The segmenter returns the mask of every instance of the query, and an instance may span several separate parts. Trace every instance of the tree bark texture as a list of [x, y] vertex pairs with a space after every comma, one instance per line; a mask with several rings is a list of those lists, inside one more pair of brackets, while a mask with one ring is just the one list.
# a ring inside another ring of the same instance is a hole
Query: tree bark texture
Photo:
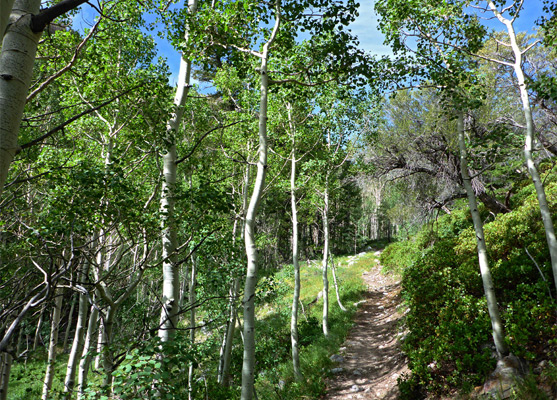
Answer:
[[[10, 23], [4, 36], [0, 53], [0, 196], [7, 178], [9, 167], [14, 157], [19, 150], [18, 143], [18, 135], [28, 90], [30, 86], [33, 73], [33, 67], [40, 34], [34, 33], [31, 29], [31, 23], [32, 15], [38, 13], [41, 4], [41, 0], [18, 0], [14, 3], [10, 18]], [[5, 19], [2, 14], [1, 18]]]
[[244, 325], [243, 329], [244, 348], [242, 370], [241, 400], [252, 400], [254, 396], [255, 362], [255, 292], [257, 280], [257, 255], [255, 239], [255, 219], [265, 183], [267, 164], [268, 143], [267, 136], [267, 111], [269, 80], [267, 68], [269, 47], [276, 37], [280, 24], [280, 1], [277, 1], [277, 13], [274, 28], [270, 38], [263, 46], [260, 71], [261, 83], [261, 91], [259, 115], [259, 159], [257, 163], [257, 172], [253, 190], [247, 210], [245, 220], [244, 240], [247, 259], [247, 268], [243, 299], [244, 313]]
[[324, 205], [322, 214], [323, 222], [323, 238], [324, 242], [323, 249], [322, 274], [323, 288], [323, 313], [322, 318], [323, 332], [325, 337], [329, 337], [329, 325], [328, 321], [329, 313], [329, 300], [328, 296], [329, 292], [328, 269], [329, 243], [329, 232], [328, 209], [329, 202], [328, 183], [327, 181], [324, 196]]
[[63, 298], [61, 294], [61, 290], [56, 290], [55, 293], [56, 298], [55, 299], [51, 320], [51, 326], [48, 353], [48, 358], [44, 381], [43, 383], [42, 400], [48, 400], [54, 376], [54, 369], [56, 361], [56, 347], [58, 343], [58, 339], [62, 302]]
[[336, 274], [336, 270], [333, 257], [332, 254], [329, 254], [330, 259], [331, 263], [331, 268], [333, 279], [335, 290], [337, 301], [338, 304], [340, 309], [345, 312], [347, 311], [345, 307], [342, 305], [340, 297], [338, 281], [337, 280]]
[[[161, 195], [161, 211], [164, 216], [162, 224], [163, 278], [162, 307], [159, 332], [159, 336], [163, 342], [169, 341], [172, 337], [178, 321], [178, 317], [180, 293], [180, 284], [179, 271], [176, 265], [176, 257], [175, 253], [177, 236], [174, 215], [177, 158], [176, 153], [176, 139], [183, 116], [184, 108], [190, 86], [191, 62], [186, 56], [182, 55], [179, 72], [178, 84], [174, 100], [174, 112], [167, 126], [167, 151], [163, 157], [163, 181]], [[188, 0], [188, 7], [190, 14], [197, 11], [197, 0]], [[189, 33], [186, 27], [185, 40], [189, 40]]]
[[33, 351], [35, 351], [38, 346], [40, 339], [40, 334], [45, 308], [44, 304], [41, 308], [41, 309], [35, 330], [34, 338], [33, 343]]
[[229, 385], [230, 381], [229, 373], [230, 369], [231, 357], [234, 334], [236, 326], [236, 311], [238, 295], [240, 287], [240, 279], [235, 277], [230, 289], [230, 299], [228, 309], [229, 314], [226, 328], [220, 353], [219, 364], [218, 377], [217, 379], [219, 384], [226, 387]]
[[287, 105], [289, 123], [292, 137], [291, 173], [290, 182], [291, 201], [292, 223], [292, 257], [294, 273], [294, 287], [291, 314], [291, 349], [294, 375], [297, 380], [302, 380], [302, 375], [300, 367], [299, 348], [298, 323], [299, 303], [301, 288], [298, 241], [298, 222], [297, 213], [296, 190], [296, 163], [297, 165], [295, 146], [295, 132], [291, 114], [292, 108], [290, 104]]
[[492, 334], [497, 353], [500, 359], [508, 354], [508, 350], [504, 340], [504, 328], [501, 319], [496, 297], [492, 278], [488, 262], [487, 251], [482, 221], [478, 210], [476, 198], [474, 191], [472, 187], [471, 180], [468, 170], [468, 160], [464, 134], [464, 124], [462, 112], [459, 112], [457, 122], [460, 153], [460, 165], [463, 182], [467, 195], [476, 237], [478, 256], [482, 281], [492, 327]]
[[[78, 315], [74, 337], [67, 365], [64, 386], [65, 397], [69, 399], [72, 395], [75, 384], [75, 377], [80, 358], [83, 352], [85, 324], [87, 320], [88, 306], [87, 296], [84, 292], [79, 294]], [[80, 281], [83, 282], [88, 272], [88, 267], [83, 266], [84, 270], [81, 274]]]
[[79, 364], [78, 375], [78, 399], [82, 400], [85, 396], [85, 391], [87, 384], [88, 374], [93, 357], [92, 356], [92, 352], [94, 349], [94, 342], [98, 333], [97, 331], [99, 315], [97, 305], [92, 305], [89, 315], [89, 319], [86, 336], [83, 349], [82, 357]]
[[63, 346], [62, 346], [64, 351], [66, 351], [67, 345], [69, 338], [70, 331], [72, 326], [74, 310], [75, 309], [76, 297], [75, 295], [72, 295], [72, 299], [69, 313], [68, 314], [68, 319], [64, 336]]

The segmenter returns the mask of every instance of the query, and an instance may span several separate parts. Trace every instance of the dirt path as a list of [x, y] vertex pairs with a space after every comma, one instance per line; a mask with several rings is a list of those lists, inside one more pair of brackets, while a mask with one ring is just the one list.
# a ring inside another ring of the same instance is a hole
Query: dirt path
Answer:
[[400, 283], [391, 277], [381, 274], [381, 268], [378, 262], [373, 268], [363, 275], [369, 289], [364, 303], [360, 304], [355, 320], [355, 324], [348, 336], [347, 340], [337, 356], [338, 362], [337, 368], [333, 369], [333, 377], [329, 380], [327, 394], [323, 399], [330, 400], [361, 399], [372, 399], [393, 400], [398, 398], [397, 379], [401, 374], [408, 371], [406, 359], [400, 350], [397, 338], [399, 321], [401, 316], [397, 311], [400, 301]]

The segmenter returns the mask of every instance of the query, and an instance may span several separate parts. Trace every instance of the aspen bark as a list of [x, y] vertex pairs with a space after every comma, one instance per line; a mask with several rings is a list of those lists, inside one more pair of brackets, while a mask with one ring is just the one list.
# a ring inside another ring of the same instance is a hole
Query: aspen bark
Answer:
[[301, 288], [298, 242], [298, 225], [296, 195], [296, 163], [295, 132], [291, 114], [292, 108], [291, 104], [288, 104], [287, 107], [290, 129], [292, 137], [291, 172], [290, 183], [291, 201], [292, 223], [292, 255], [294, 274], [294, 287], [291, 314], [291, 349], [294, 375], [297, 381], [303, 378], [300, 367], [299, 350], [298, 323], [299, 303]]
[[56, 297], [52, 314], [50, 336], [48, 352], [48, 358], [43, 387], [41, 400], [46, 400], [48, 399], [54, 376], [54, 368], [56, 360], [56, 347], [58, 343], [58, 338], [60, 319], [63, 298], [60, 290], [56, 290], [55, 295]]
[[[33, 67], [39, 39], [42, 34], [31, 31], [31, 16], [39, 12], [41, 0], [17, 0], [13, 5], [10, 17], [10, 22], [4, 35], [0, 55], [0, 196], [7, 178], [9, 167], [15, 155], [19, 151], [18, 142], [18, 135], [28, 90], [30, 86], [33, 73]], [[0, 23], [5, 24], [5, 10], [1, 10]], [[2, 5], [7, 4], [6, 0], [2, 0]]]
[[244, 236], [247, 259], [247, 270], [244, 288], [244, 325], [243, 330], [244, 348], [242, 370], [241, 400], [250, 400], [254, 398], [255, 360], [255, 291], [257, 280], [257, 253], [255, 241], [255, 219], [265, 183], [267, 164], [268, 143], [267, 136], [267, 108], [269, 83], [268, 70], [269, 46], [274, 42], [280, 26], [280, 1], [276, 1], [277, 10], [275, 24], [270, 38], [263, 46], [260, 71], [261, 83], [261, 91], [259, 115], [259, 159], [257, 163], [257, 172], [253, 190], [246, 214]]
[[[86, 293], [79, 293], [78, 315], [74, 337], [67, 365], [64, 387], [65, 398], [70, 399], [74, 390], [76, 371], [79, 363], [79, 359], [83, 353], [84, 337], [85, 324], [87, 320], [88, 306], [87, 297]], [[83, 282], [88, 273], [89, 267], [87, 264], [81, 272], [79, 281]]]
[[525, 137], [525, 143], [523, 152], [528, 171], [532, 179], [535, 188], [545, 232], [547, 242], [549, 250], [553, 275], [556, 288], [557, 288], [557, 239], [555, 235], [554, 225], [547, 201], [545, 190], [538, 171], [532, 156], [535, 134], [535, 127], [532, 114], [531, 103], [529, 98], [527, 85], [523, 69], [523, 52], [517, 43], [517, 39], [512, 20], [505, 19], [498, 10], [493, 1], [488, 1], [488, 5], [495, 15], [506, 27], [509, 35], [510, 43], [514, 56], [514, 60], [513, 69], [516, 75], [526, 124]]
[[324, 239], [322, 268], [323, 294], [323, 314], [322, 318], [323, 332], [325, 337], [329, 337], [329, 326], [328, 322], [329, 308], [329, 300], [328, 295], [329, 293], [328, 270], [329, 242], [329, 233], [328, 210], [329, 201], [328, 184], [328, 176], [324, 196], [324, 207], [322, 212], [323, 224], [323, 233]]
[[67, 345], [69, 337], [69, 335], [72, 325], [74, 311], [76, 300], [76, 296], [72, 294], [72, 299], [69, 313], [68, 314], [68, 320], [64, 336], [63, 346], [62, 347], [65, 352]]
[[[180, 286], [179, 271], [176, 265], [176, 255], [175, 255], [177, 235], [174, 218], [175, 191], [177, 158], [176, 153], [176, 137], [183, 117], [184, 107], [190, 87], [191, 65], [191, 60], [182, 54], [179, 72], [178, 84], [174, 100], [174, 112], [167, 126], [166, 140], [167, 144], [167, 151], [163, 157], [163, 181], [161, 195], [161, 211], [164, 216], [162, 223], [163, 290], [162, 295], [163, 306], [161, 312], [159, 336], [164, 343], [171, 340], [178, 321], [179, 302], [180, 296]], [[189, 13], [196, 13], [198, 0], [188, 0], [188, 7]], [[189, 32], [186, 27], [185, 40], [189, 40]]]
[[[192, 256], [192, 261], [190, 278], [188, 299], [189, 303], [190, 311], [190, 319], [189, 323], [190, 333], [190, 339], [192, 346], [195, 342], [195, 338], [196, 310], [195, 304], [196, 298], [196, 292], [195, 294], [196, 286], [197, 264], [197, 256]], [[188, 399], [191, 400], [193, 399], [193, 377], [194, 367], [193, 362], [191, 362], [188, 369]]]
[[[229, 385], [230, 381], [229, 373], [234, 335], [236, 329], [237, 313], [237, 303], [240, 286], [240, 278], [233, 278], [229, 292], [230, 298], [228, 308], [229, 314], [226, 329], [220, 351], [217, 379], [218, 383], [226, 387]], [[242, 206], [240, 215], [243, 222], [241, 233], [241, 237], [244, 238], [245, 230], [245, 214], [248, 202], [248, 194], [250, 178], [250, 165], [247, 163], [244, 178], [242, 196]], [[239, 217], [238, 215], [235, 220], [233, 232], [233, 244], [236, 244], [236, 229]], [[248, 152], [249, 150], [249, 141], [248, 143]]]
[[337, 301], [338, 304], [341, 310], [347, 312], [346, 308], [342, 305], [340, 297], [339, 288], [336, 275], [336, 270], [333, 257], [332, 256], [329, 252], [329, 256], [331, 261], [331, 268], [335, 290]]
[[111, 393], [112, 389], [112, 374], [114, 365], [113, 356], [113, 351], [110, 347], [112, 343], [113, 335], [114, 320], [116, 315], [117, 307], [113, 305], [107, 307], [104, 323], [104, 338], [102, 363], [103, 375], [102, 387], [106, 390]]
[[229, 384], [229, 374], [233, 341], [236, 324], [236, 308], [240, 284], [240, 278], [235, 278], [230, 288], [229, 315], [227, 323], [226, 330], [220, 352], [218, 374], [217, 380], [220, 385], [227, 387]]
[[97, 335], [97, 340], [96, 353], [94, 365], [94, 368], [97, 372], [101, 368], [104, 346], [104, 337], [105, 333], [104, 324], [104, 319], [99, 314], [99, 319]]
[[78, 399], [82, 400], [85, 396], [85, 390], [87, 386], [87, 382], [88, 374], [93, 357], [91, 353], [94, 348], [94, 341], [96, 336], [99, 316], [97, 307], [93, 304], [91, 308], [85, 341], [83, 349], [82, 357], [79, 364], [78, 377]]
[[35, 331], [33, 343], [33, 351], [35, 351], [39, 343], [40, 339], [40, 332], [42, 324], [45, 308], [44, 304], [41, 308], [41, 309], [39, 317]]
[[506, 345], [504, 341], [504, 329], [500, 315], [491, 274], [488, 261], [487, 252], [483, 227], [483, 223], [478, 210], [476, 196], [473, 190], [470, 177], [468, 171], [468, 158], [464, 135], [464, 124], [462, 112], [458, 112], [458, 117], [457, 124], [460, 154], [460, 165], [463, 182], [467, 195], [476, 237], [478, 256], [482, 281], [492, 327], [492, 334], [498, 356], [501, 359], [509, 353]]

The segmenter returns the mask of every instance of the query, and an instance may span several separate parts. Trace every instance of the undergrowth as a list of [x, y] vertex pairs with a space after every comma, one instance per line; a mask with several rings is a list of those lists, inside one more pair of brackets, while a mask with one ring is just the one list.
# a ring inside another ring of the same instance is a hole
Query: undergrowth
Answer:
[[[342, 304], [347, 308], [347, 312], [341, 311], [337, 303], [332, 275], [329, 269], [329, 314], [330, 338], [324, 339], [322, 328], [322, 300], [311, 303], [322, 289], [321, 262], [301, 263], [302, 290], [300, 299], [304, 307], [299, 316], [299, 330], [300, 358], [303, 380], [295, 381], [291, 359], [290, 322], [294, 275], [292, 266], [286, 266], [274, 273], [268, 273], [260, 278], [257, 291], [256, 354], [256, 391], [259, 399], [278, 400], [320, 399], [324, 392], [326, 379], [332, 366], [330, 356], [338, 351], [351, 326], [357, 303], [366, 291], [361, 274], [375, 265], [374, 253], [366, 253], [348, 266], [348, 257], [335, 257]], [[187, 335], [177, 335], [170, 349], [164, 351], [172, 356], [161, 359], [157, 357], [162, 345], [156, 336], [140, 340], [124, 353], [113, 374], [115, 386], [115, 399], [144, 399], [163, 394], [170, 399], [187, 399], [187, 368], [190, 363], [200, 361], [196, 366], [196, 377], [192, 394], [194, 399], [228, 400], [239, 399], [240, 391], [243, 349], [239, 326], [236, 331], [231, 363], [231, 385], [227, 388], [218, 385], [215, 378], [221, 334], [219, 330], [207, 334], [194, 345], [189, 342]], [[23, 400], [40, 398], [46, 363], [46, 356], [43, 352], [36, 352], [26, 361], [18, 360], [12, 367], [9, 396], [11, 400]], [[56, 364], [56, 372], [50, 398], [62, 398], [64, 376], [68, 355], [60, 352]], [[104, 398], [100, 387], [102, 374], [91, 372], [86, 398]], [[201, 312], [198, 318], [210, 318]]]
[[[322, 301], [318, 301], [312, 306], [307, 306], [322, 289], [322, 275], [320, 263], [302, 264], [301, 275], [302, 284], [301, 301], [306, 307], [299, 317], [300, 355], [301, 368], [304, 379], [298, 383], [294, 378], [291, 359], [290, 326], [290, 316], [293, 282], [293, 266], [287, 266], [275, 275], [275, 279], [288, 288], [284, 293], [273, 302], [273, 311], [258, 322], [257, 331], [258, 338], [256, 346], [260, 351], [257, 357], [257, 364], [260, 368], [256, 380], [256, 388], [259, 399], [318, 399], [324, 394], [325, 380], [332, 366], [332, 362], [329, 357], [338, 351], [350, 329], [356, 308], [354, 304], [361, 299], [366, 290], [361, 274], [372, 266], [375, 258], [371, 252], [360, 257], [352, 266], [347, 264], [348, 257], [335, 258], [342, 302], [348, 312], [342, 312], [337, 303], [333, 285], [330, 286], [329, 311], [330, 337], [326, 339], [323, 335], [321, 322], [322, 316]], [[331, 273], [329, 279], [333, 282]]]
[[[470, 215], [464, 202], [459, 208], [424, 228], [411, 239], [388, 246], [381, 256], [381, 263], [388, 270], [402, 275], [403, 298], [408, 309], [405, 320], [408, 332], [403, 343], [403, 351], [408, 355], [411, 373], [398, 383], [404, 398], [412, 399], [458, 391], [465, 393], [480, 385], [495, 367], [494, 350], [491, 337], [491, 328], [477, 259], [476, 240]], [[556, 302], [548, 250], [535, 194], [531, 186], [526, 186], [515, 196], [513, 212], [493, 216], [481, 209], [484, 227], [495, 289], [506, 333], [506, 341], [512, 353], [527, 360], [533, 365], [543, 360], [555, 360], [557, 355]], [[557, 210], [557, 183], [547, 184], [546, 191], [553, 215]], [[521, 390], [531, 390], [526, 387], [533, 383], [525, 380]]]

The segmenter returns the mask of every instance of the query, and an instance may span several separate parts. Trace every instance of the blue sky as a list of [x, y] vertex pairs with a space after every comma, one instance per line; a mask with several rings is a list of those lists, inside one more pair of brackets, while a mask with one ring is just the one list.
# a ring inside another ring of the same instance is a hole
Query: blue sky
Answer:
[[[384, 38], [378, 29], [378, 18], [374, 11], [374, 0], [361, 0], [360, 4], [360, 15], [352, 26], [352, 32], [358, 36], [360, 40], [360, 44], [363, 49], [377, 55], [386, 55], [391, 54], [390, 48], [383, 44]], [[532, 32], [535, 26], [535, 22], [543, 13], [543, 5], [541, 0], [524, 0], [523, 12], [514, 24], [516, 31], [527, 31]], [[485, 24], [491, 28], [497, 30], [502, 30], [506, 29], [504, 25], [494, 18], [492, 13], [490, 12], [485, 15], [486, 19], [484, 19]], [[508, 0], [507, 4], [512, 3]]]
[[[360, 0], [360, 15], [350, 27], [353, 33], [358, 36], [361, 48], [369, 52], [380, 56], [392, 54], [390, 48], [383, 44], [384, 38], [378, 29], [378, 25], [377, 16], [374, 11], [374, 0]], [[520, 17], [515, 23], [515, 29], [518, 31], [527, 31], [532, 32], [535, 26], [535, 21], [543, 14], [543, 7], [542, 0], [525, 0], [522, 13]], [[171, 84], [175, 84], [179, 66], [180, 54], [166, 41], [156, 37], [158, 47], [160, 56], [166, 58], [172, 74], [170, 78]], [[96, 13], [90, 7], [84, 6], [83, 11], [73, 20], [77, 25], [83, 27], [91, 25]], [[487, 13], [485, 23], [490, 27], [497, 30], [506, 29], [498, 20], [494, 19], [492, 13]]]

